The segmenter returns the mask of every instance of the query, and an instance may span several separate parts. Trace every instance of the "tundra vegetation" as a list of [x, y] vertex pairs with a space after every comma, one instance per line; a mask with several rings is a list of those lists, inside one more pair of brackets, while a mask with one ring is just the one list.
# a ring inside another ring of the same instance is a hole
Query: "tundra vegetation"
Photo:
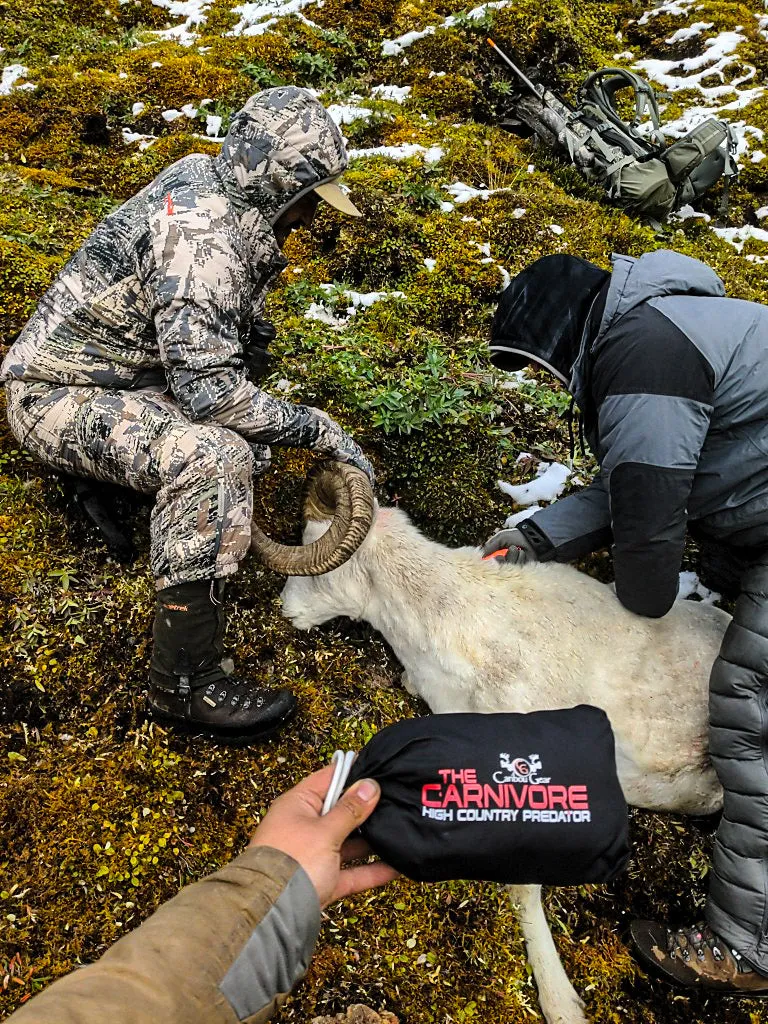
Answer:
[[[768, 180], [761, 139], [768, 126], [766, 13], [760, 1], [669, 0], [648, 10], [632, 0], [504, 0], [474, 9], [455, 0], [335, 0], [237, 4], [232, 0], [115, 0], [4, 0], [0, 16], [0, 346], [11, 342], [49, 282], [97, 221], [171, 161], [193, 151], [215, 152], [230, 115], [257, 89], [284, 82], [311, 87], [338, 110], [353, 149], [397, 148], [355, 158], [346, 179], [366, 219], [346, 222], [329, 209], [289, 244], [290, 265], [267, 310], [279, 327], [273, 389], [326, 408], [354, 431], [376, 463], [384, 502], [401, 504], [430, 537], [452, 544], [481, 542], [510, 512], [494, 482], [529, 474], [517, 455], [567, 458], [564, 396], [534, 375], [515, 390], [489, 371], [482, 351], [495, 296], [505, 277], [542, 254], [568, 250], [607, 267], [611, 250], [634, 254], [665, 245], [706, 260], [722, 275], [732, 296], [764, 301]], [[140, 554], [133, 566], [118, 566], [66, 506], [57, 477], [29, 459], [0, 419], [0, 1012], [5, 1013], [76, 964], [89, 962], [179, 888], [231, 858], [273, 797], [340, 748], [358, 748], [381, 726], [426, 709], [400, 689], [392, 652], [367, 627], [341, 622], [310, 635], [297, 634], [278, 612], [281, 581], [251, 562], [236, 576], [231, 639], [243, 664], [298, 692], [301, 716], [280, 740], [249, 751], [223, 749], [147, 726], [143, 714], [152, 596], [147, 561], [147, 508], [138, 500], [122, 505]], [[307, 980], [278, 1019], [299, 1022], [361, 1002], [389, 1010], [411, 1023], [536, 1021], [536, 999], [505, 895], [491, 885], [448, 883], [428, 887], [403, 882], [330, 908]], [[493, 125], [510, 89], [483, 40], [491, 30], [497, 41], [566, 90], [597, 65], [643, 62], [664, 88], [667, 120], [707, 106], [738, 123], [742, 178], [732, 194], [728, 225], [717, 225], [717, 192], [700, 205], [699, 213], [661, 227], [625, 217], [572, 170]], [[712, 823], [636, 812], [632, 816], [633, 857], [629, 872], [613, 886], [550, 890], [546, 902], [564, 964], [595, 1020], [698, 1024], [768, 1021], [758, 1004], [728, 1004], [668, 990], [634, 965], [624, 930], [630, 916], [695, 915], [703, 900]], [[299, 491], [310, 457], [279, 452], [257, 491], [257, 517], [278, 536], [298, 540]], [[356, 293], [389, 293], [349, 314]], [[604, 554], [586, 567], [604, 579], [610, 571]]]

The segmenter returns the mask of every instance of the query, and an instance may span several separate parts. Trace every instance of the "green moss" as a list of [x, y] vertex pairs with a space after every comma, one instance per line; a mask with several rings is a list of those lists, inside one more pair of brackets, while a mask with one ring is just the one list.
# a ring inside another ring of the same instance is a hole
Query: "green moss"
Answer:
[[[366, 217], [358, 224], [324, 209], [312, 231], [296, 234], [286, 250], [292, 267], [268, 307], [279, 328], [274, 386], [284, 379], [293, 397], [324, 406], [355, 431], [376, 463], [383, 501], [397, 501], [429, 535], [450, 544], [478, 543], [511, 511], [496, 487], [497, 476], [520, 481], [530, 472], [514, 460], [522, 449], [544, 458], [568, 458], [563, 395], [540, 379], [516, 391], [502, 390], [484, 360], [485, 337], [501, 278], [546, 253], [570, 250], [608, 267], [611, 254], [669, 246], [712, 263], [733, 295], [765, 301], [764, 267], [744, 260], [699, 221], [655, 229], [628, 217], [559, 161], [489, 125], [504, 102], [498, 68], [483, 41], [486, 32], [565, 88], [627, 46], [645, 56], [670, 55], [665, 39], [690, 20], [712, 21], [719, 32], [743, 25], [741, 57], [765, 73], [765, 47], [756, 27], [762, 5], [703, 1], [687, 18], [640, 18], [633, 2], [522, 1], [473, 24], [466, 18], [417, 42], [395, 58], [382, 55], [381, 40], [441, 22], [462, 7], [451, 0], [328, 0], [303, 11], [319, 28], [289, 17], [258, 36], [228, 36], [238, 18], [235, 0], [214, 0], [199, 34], [203, 52], [156, 39], [169, 14], [147, 0], [119, 5], [111, 14], [92, 0], [19, 0], [0, 24], [3, 61], [27, 64], [38, 90], [0, 98], [0, 348], [16, 334], [50, 280], [111, 204], [132, 194], [167, 164], [191, 151], [217, 152], [216, 144], [197, 137], [204, 120], [164, 122], [161, 110], [206, 98], [226, 118], [254, 89], [273, 80], [324, 88], [327, 101], [359, 96], [378, 116], [344, 129], [357, 146], [415, 143], [444, 149], [441, 162], [358, 160], [346, 177]], [[279, 614], [280, 580], [250, 561], [234, 579], [228, 643], [240, 666], [273, 685], [290, 685], [301, 699], [297, 724], [279, 740], [249, 751], [229, 751], [145, 724], [144, 710], [153, 598], [148, 562], [148, 509], [138, 504], [131, 517], [140, 556], [135, 566], [117, 566], [79, 519], [68, 514], [57, 478], [26, 457], [0, 415], [0, 830], [0, 964], [10, 981], [0, 992], [2, 1012], [79, 962], [88, 962], [183, 884], [230, 858], [274, 796], [341, 746], [357, 747], [388, 722], [425, 711], [398, 687], [399, 668], [383, 640], [362, 625], [339, 621], [310, 634], [296, 633]], [[330, 910], [307, 980], [279, 1020], [302, 1022], [357, 1001], [385, 1006], [413, 1024], [459, 1021], [520, 1024], [537, 1019], [535, 993], [505, 896], [493, 886], [457, 883], [423, 887], [402, 880], [385, 892], [362, 896]], [[624, 926], [631, 915], [693, 919], [704, 897], [711, 828], [680, 819], [635, 812], [632, 820], [634, 857], [629, 873], [613, 886], [551, 891], [546, 899], [566, 968], [586, 995], [588, 1012], [598, 1021], [710, 1024], [713, 1008], [646, 978], [630, 959]], [[276, 452], [273, 468], [256, 485], [256, 518], [282, 540], [298, 540], [301, 483], [313, 456]], [[376, 303], [338, 331], [303, 317], [316, 285], [334, 281], [363, 290], [403, 291], [405, 298]], [[748, 164], [733, 195], [734, 223], [765, 204], [764, 169]], [[458, 180], [494, 193], [443, 213], [444, 186]], [[368, 102], [370, 87], [383, 81], [413, 87], [407, 103]], [[717, 1024], [765, 1021], [765, 1010], [720, 1004]], [[84, 119], [105, 114], [110, 137], [102, 145], [83, 141]], [[161, 137], [145, 151], [123, 144], [122, 127]], [[764, 99], [737, 115], [768, 131]], [[590, 560], [589, 570], [605, 580], [611, 569], [605, 553]], [[671, 97], [667, 116], [677, 114], [693, 94]]]

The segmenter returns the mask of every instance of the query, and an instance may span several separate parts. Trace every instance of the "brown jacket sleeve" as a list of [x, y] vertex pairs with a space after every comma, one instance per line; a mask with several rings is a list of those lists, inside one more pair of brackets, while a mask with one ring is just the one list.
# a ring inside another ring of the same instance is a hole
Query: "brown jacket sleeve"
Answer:
[[290, 856], [269, 847], [249, 848], [227, 867], [184, 889], [135, 930], [121, 939], [98, 960], [58, 981], [9, 1017], [9, 1024], [171, 1024], [259, 1024], [266, 1021], [306, 971], [320, 927], [320, 908], [315, 889], [303, 869]]

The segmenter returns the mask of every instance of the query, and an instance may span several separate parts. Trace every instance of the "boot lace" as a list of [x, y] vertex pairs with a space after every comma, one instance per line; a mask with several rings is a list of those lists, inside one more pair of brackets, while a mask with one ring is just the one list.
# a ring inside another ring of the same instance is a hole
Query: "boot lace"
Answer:
[[740, 955], [734, 953], [723, 946], [718, 938], [708, 925], [704, 923], [699, 923], [688, 929], [681, 929], [675, 932], [669, 931], [667, 938], [668, 953], [672, 959], [679, 958], [685, 962], [689, 962], [693, 954], [699, 962], [704, 961], [708, 949], [715, 961], [723, 961], [727, 952], [731, 952], [737, 962], [741, 959]]

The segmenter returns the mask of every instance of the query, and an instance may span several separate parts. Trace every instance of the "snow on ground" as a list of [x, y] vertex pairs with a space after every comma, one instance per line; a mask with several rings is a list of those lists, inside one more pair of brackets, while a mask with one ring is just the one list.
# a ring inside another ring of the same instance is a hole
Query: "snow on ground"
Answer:
[[510, 529], [516, 526], [524, 520], [532, 516], [543, 507], [537, 503], [529, 507], [511, 515], [504, 521], [504, 529]]
[[436, 163], [444, 156], [444, 150], [439, 146], [426, 147], [418, 144], [408, 143], [395, 146], [382, 146], [369, 148], [348, 150], [349, 159], [380, 157], [396, 160], [403, 160], [418, 156], [422, 156], [426, 164]]
[[157, 136], [133, 132], [126, 128], [122, 128], [122, 132], [123, 142], [127, 145], [138, 143], [139, 149], [142, 151], [148, 148], [157, 140]]
[[344, 308], [339, 301], [334, 309], [322, 302], [311, 302], [303, 318], [317, 321], [338, 329], [343, 328], [360, 309], [370, 308], [374, 303], [393, 298], [404, 298], [405, 294], [400, 291], [377, 291], [364, 293], [353, 290], [345, 290], [339, 291], [334, 284], [321, 284], [320, 288], [330, 297], [335, 294], [349, 304]]
[[644, 13], [638, 21], [638, 25], [644, 25], [648, 23], [652, 17], [661, 15], [676, 16], [686, 16], [699, 0], [665, 0], [665, 2], [660, 3], [655, 7]]
[[32, 90], [37, 87], [32, 83], [17, 84], [19, 80], [27, 75], [29, 69], [25, 66], [20, 64], [11, 64], [2, 69], [2, 74], [0, 77], [0, 95], [8, 95], [15, 90]]
[[380, 84], [372, 87], [371, 92], [372, 97], [378, 99], [391, 101], [399, 103], [403, 103], [407, 98], [411, 92], [411, 86], [402, 86]]
[[367, 120], [372, 116], [373, 112], [370, 108], [360, 106], [355, 103], [350, 103], [346, 104], [330, 104], [326, 109], [328, 113], [338, 126], [350, 124], [357, 120]]
[[[699, 91], [708, 101], [713, 102], [736, 92], [737, 97], [744, 100], [743, 106], [763, 93], [763, 88], [739, 91], [738, 86], [755, 78], [756, 69], [750, 65], [744, 65], [747, 69], [745, 74], [729, 83], [725, 82], [725, 69], [740, 61], [736, 48], [747, 39], [740, 31], [724, 31], [704, 41], [704, 52], [696, 56], [679, 60], [645, 59], [637, 61], [633, 66], [668, 92], [675, 92], [687, 89]], [[705, 86], [702, 81], [714, 76], [719, 77], [723, 85]]]
[[439, 26], [429, 26], [422, 30], [411, 31], [394, 39], [383, 40], [381, 52], [383, 56], [399, 56], [404, 50], [420, 39], [433, 34], [439, 29], [447, 29], [453, 27], [459, 19], [467, 18], [473, 20], [481, 20], [489, 10], [502, 8], [508, 5], [512, 0], [495, 0], [495, 2], [486, 3], [472, 9], [464, 15], [449, 15]]
[[560, 496], [572, 471], [563, 464], [555, 462], [550, 463], [542, 462], [538, 465], [536, 478], [526, 483], [518, 485], [513, 485], [501, 480], [497, 481], [497, 486], [518, 505], [527, 506], [542, 501], [553, 501]]
[[730, 227], [726, 228], [718, 227], [713, 227], [711, 230], [721, 238], [732, 246], [739, 252], [741, 252], [745, 243], [749, 239], [754, 239], [761, 242], [768, 243], [768, 230], [750, 225], [746, 225], [741, 227]]
[[684, 571], [679, 574], [679, 586], [676, 600], [682, 600], [695, 595], [701, 599], [701, 603], [708, 604], [712, 604], [719, 600], [721, 596], [719, 593], [710, 590], [701, 583], [696, 573], [691, 571]]
[[153, 32], [154, 36], [171, 41], [175, 41], [185, 46], [190, 46], [197, 40], [197, 33], [192, 30], [205, 22], [207, 10], [212, 0], [152, 0], [153, 4], [168, 11], [169, 17], [185, 19], [180, 23], [168, 29]]
[[496, 189], [480, 188], [470, 186], [460, 181], [447, 185], [441, 187], [452, 196], [455, 204], [462, 204], [474, 199], [479, 198], [486, 201], [490, 196], [510, 190], [503, 188]]
[[255, 0], [255, 2], [246, 2], [233, 8], [233, 12], [240, 15], [240, 20], [228, 35], [235, 36], [248, 36], [261, 35], [281, 18], [292, 14], [296, 15], [306, 24], [312, 27], [318, 27], [315, 23], [306, 18], [302, 13], [304, 8], [315, 2], [315, 0]]
[[686, 41], [704, 31], [711, 29], [714, 25], [714, 23], [695, 22], [693, 25], [676, 30], [671, 37], [668, 37], [665, 41], [668, 45], [673, 45], [679, 42]]

